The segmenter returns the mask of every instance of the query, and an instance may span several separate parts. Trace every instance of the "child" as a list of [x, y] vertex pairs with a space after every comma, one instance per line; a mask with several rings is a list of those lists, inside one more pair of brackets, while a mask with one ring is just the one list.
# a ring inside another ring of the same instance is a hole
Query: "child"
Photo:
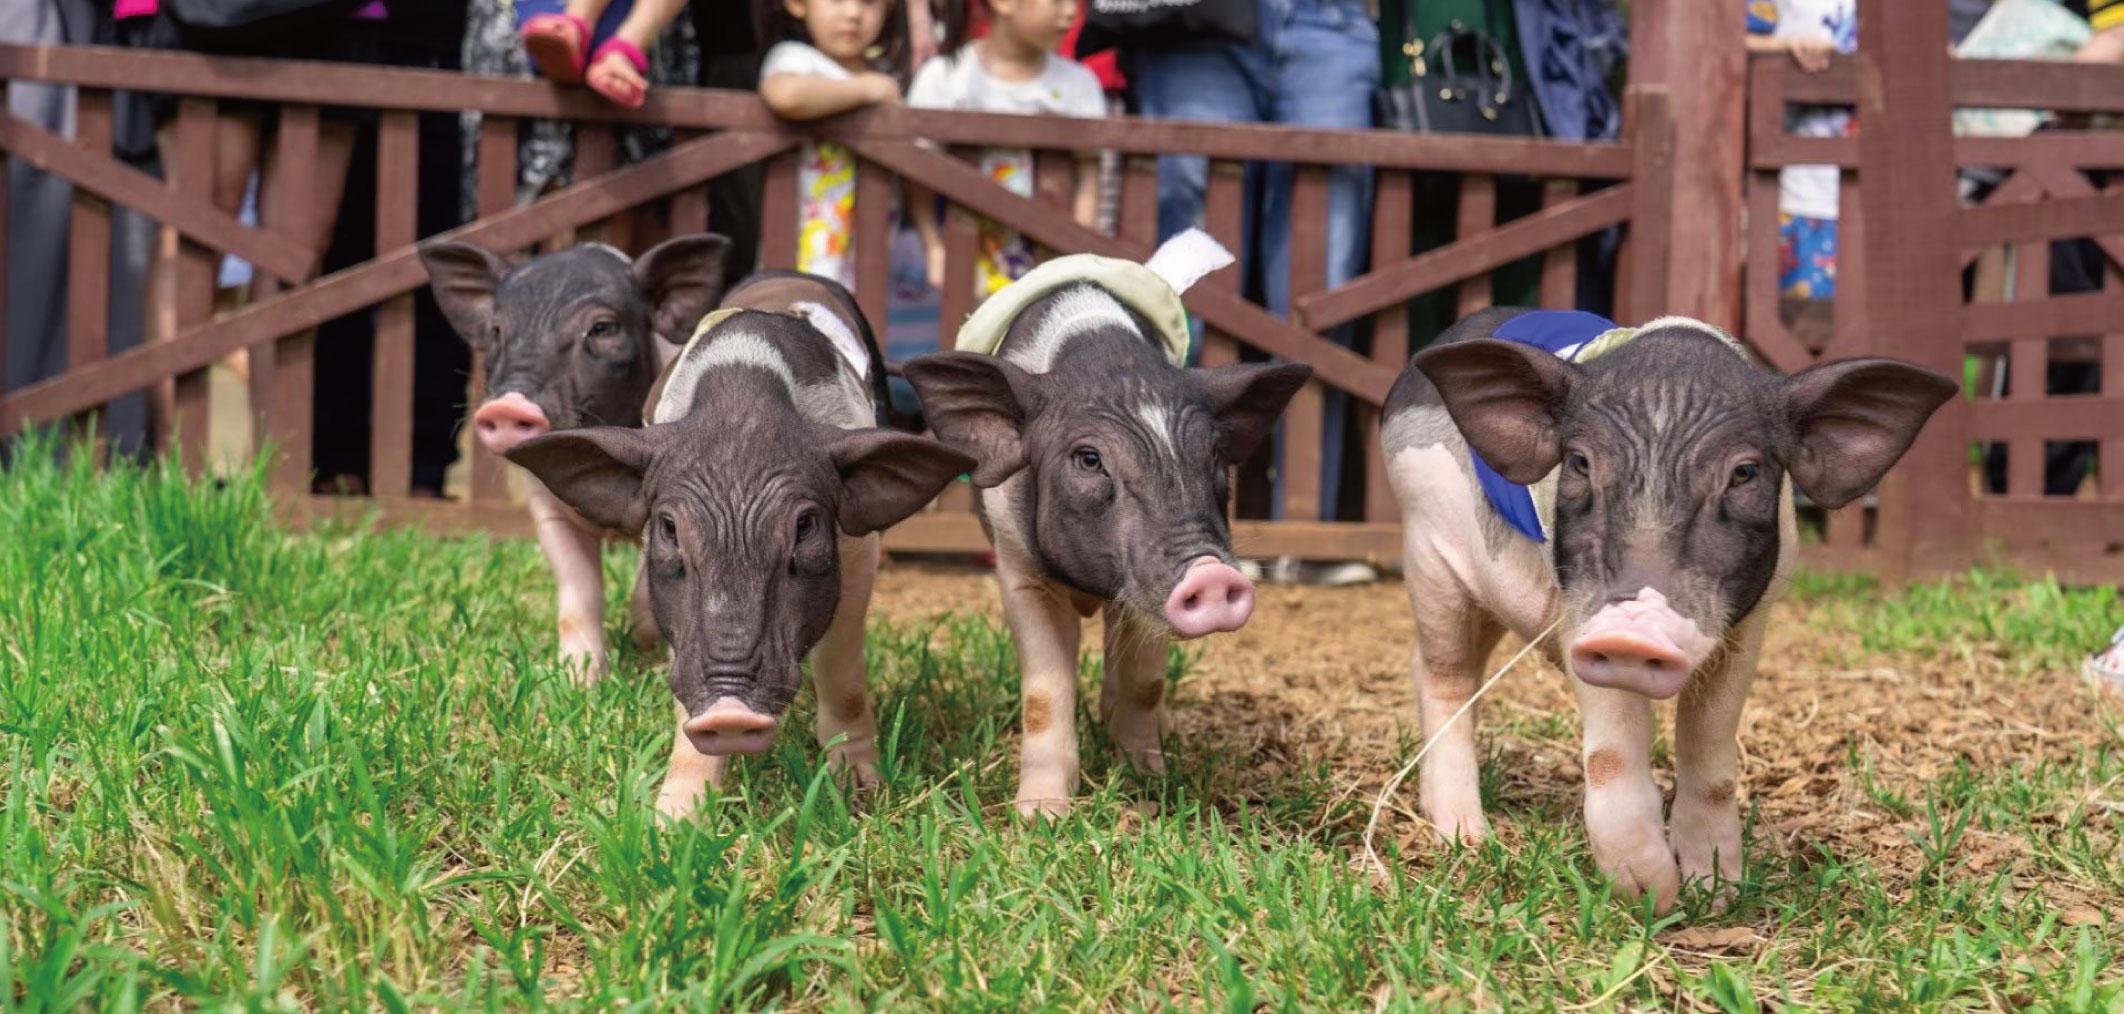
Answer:
[[687, 0], [516, 0], [524, 47], [544, 77], [566, 83], [583, 83], [615, 104], [631, 109], [643, 106], [648, 85], [647, 49], [683, 9]]
[[[907, 36], [905, 18], [894, 17], [895, 0], [762, 0], [758, 11], [761, 39], [775, 41], [762, 60], [759, 89], [762, 100], [777, 115], [794, 120], [821, 119], [864, 106], [899, 102], [899, 80], [877, 68], [899, 66], [905, 59]], [[800, 153], [798, 181], [800, 228], [796, 269], [855, 285], [851, 256], [855, 163], [851, 153], [839, 143], [806, 141]]]
[[[907, 99], [911, 106], [992, 113], [1057, 115], [1089, 118], [1104, 116], [1107, 107], [1099, 78], [1083, 65], [1054, 53], [1078, 17], [1078, 0], [987, 0], [990, 27], [986, 36], [925, 64], [915, 77]], [[980, 226], [976, 293], [984, 298], [1030, 270], [1034, 263], [1033, 252], [1021, 236], [985, 219]], [[1023, 197], [1033, 195], [1034, 155], [1025, 149], [987, 149], [979, 157], [983, 174]], [[944, 252], [933, 200], [910, 186], [917, 227], [925, 248], [929, 284], [941, 288], [944, 271]], [[1088, 229], [1098, 224], [1099, 180], [1095, 154], [1081, 153], [1072, 208], [1075, 221]]]
[[[1833, 300], [1835, 293], [1840, 172], [1836, 166], [1788, 166], [1780, 172], [1780, 291], [1787, 300], [1825, 302]], [[1834, 54], [1855, 52], [1857, 37], [1855, 0], [1748, 0], [1746, 20], [1749, 52], [1786, 53], [1803, 72], [1816, 73], [1827, 69]], [[1850, 111], [1809, 107], [1794, 115], [1790, 131], [1800, 136], [1831, 137], [1851, 134], [1854, 122]]]

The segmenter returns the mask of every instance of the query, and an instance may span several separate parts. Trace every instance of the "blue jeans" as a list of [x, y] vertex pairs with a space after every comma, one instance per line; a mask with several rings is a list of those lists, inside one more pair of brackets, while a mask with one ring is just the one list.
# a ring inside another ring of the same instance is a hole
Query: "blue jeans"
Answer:
[[[1129, 69], [1144, 114], [1147, 118], [1361, 129], [1372, 126], [1371, 96], [1380, 82], [1377, 30], [1360, 0], [1261, 0], [1257, 39], [1249, 44], [1209, 42], [1138, 54]], [[1291, 306], [1289, 245], [1292, 167], [1285, 162], [1248, 166], [1247, 233], [1264, 303], [1273, 314], [1287, 315]], [[1326, 284], [1332, 287], [1351, 281], [1362, 271], [1367, 251], [1372, 175], [1369, 167], [1344, 165], [1331, 169], [1328, 200]], [[1201, 222], [1208, 172], [1206, 158], [1200, 156], [1161, 157], [1158, 178], [1160, 236], [1164, 238]], [[1321, 497], [1322, 518], [1335, 517], [1348, 399], [1331, 388], [1324, 397]], [[1327, 336], [1347, 347], [1353, 335], [1346, 326]]]

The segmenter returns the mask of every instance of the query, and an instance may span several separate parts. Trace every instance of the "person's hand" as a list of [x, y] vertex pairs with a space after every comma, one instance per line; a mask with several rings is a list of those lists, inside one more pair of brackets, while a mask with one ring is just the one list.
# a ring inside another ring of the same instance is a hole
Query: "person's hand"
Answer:
[[1817, 73], [1827, 69], [1836, 51], [1833, 41], [1825, 36], [1797, 36], [1786, 39], [1786, 48], [1795, 64], [1805, 73]]
[[898, 83], [894, 78], [886, 74], [872, 71], [863, 73], [856, 79], [864, 90], [865, 99], [870, 104], [888, 105], [899, 103], [901, 96]]
[[947, 261], [945, 248], [940, 244], [926, 248], [926, 276], [929, 286], [933, 289], [941, 291], [944, 283]]

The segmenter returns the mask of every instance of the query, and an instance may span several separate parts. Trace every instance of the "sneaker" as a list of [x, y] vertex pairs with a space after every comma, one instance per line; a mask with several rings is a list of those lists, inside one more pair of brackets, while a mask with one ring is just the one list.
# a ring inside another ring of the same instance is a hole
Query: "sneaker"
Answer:
[[2119, 628], [2106, 649], [2088, 658], [2083, 666], [2083, 675], [2090, 681], [2118, 692], [2124, 692], [2124, 628]]

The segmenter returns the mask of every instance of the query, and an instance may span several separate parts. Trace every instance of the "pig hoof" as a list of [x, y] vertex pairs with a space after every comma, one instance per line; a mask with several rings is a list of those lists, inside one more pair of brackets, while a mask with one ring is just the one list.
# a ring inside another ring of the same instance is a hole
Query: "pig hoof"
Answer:
[[1060, 819], [1068, 816], [1072, 805], [1068, 798], [1028, 798], [1021, 796], [1014, 804], [1019, 816], [1029, 821], [1036, 822], [1042, 819]]
[[1450, 846], [1456, 843], [1469, 846], [1477, 845], [1489, 837], [1490, 831], [1486, 819], [1480, 812], [1470, 814], [1441, 813], [1434, 815], [1427, 815], [1432, 825], [1433, 833], [1440, 845]]
[[1163, 776], [1168, 772], [1162, 748], [1123, 749], [1123, 757], [1130, 766], [1141, 773], [1157, 776]]
[[1648, 893], [1654, 897], [1655, 913], [1664, 914], [1673, 908], [1679, 888], [1680, 879], [1674, 859], [1661, 842], [1655, 847], [1648, 847], [1626, 856], [1611, 866], [1604, 866], [1603, 870], [1615, 884], [1619, 895], [1625, 899], [1633, 901]]

